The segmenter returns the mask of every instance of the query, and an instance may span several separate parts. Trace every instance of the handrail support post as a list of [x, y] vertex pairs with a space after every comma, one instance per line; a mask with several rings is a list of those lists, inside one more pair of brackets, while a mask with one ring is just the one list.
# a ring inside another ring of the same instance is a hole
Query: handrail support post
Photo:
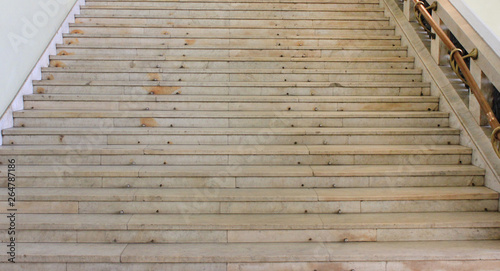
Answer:
[[[470, 69], [472, 76], [479, 86], [482, 93], [486, 98], [487, 100], [490, 98], [493, 91], [493, 88], [491, 83], [480, 68], [475, 61], [470, 61]], [[469, 95], [469, 109], [474, 117], [476, 121], [480, 126], [484, 126], [488, 125], [488, 120], [485, 114], [487, 114], [481, 108], [474, 94], [470, 90]]]
[[403, 7], [403, 12], [408, 21], [411, 21], [413, 19], [412, 14], [412, 3], [414, 3], [410, 0], [404, 0]]
[[[431, 46], [430, 52], [433, 58], [438, 65], [446, 65], [448, 61], [447, 59], [447, 55], [448, 55], [446, 46], [441, 39], [437, 34], [433, 27], [432, 29], [431, 28], [432, 32], [436, 35], [436, 39], [431, 39], [430, 44], [431, 42], [430, 48]], [[440, 27], [443, 28], [443, 23], [437, 12], [433, 12], [432, 16], [433, 18]], [[447, 29], [443, 29], [447, 35], [448, 34], [449, 34]]]

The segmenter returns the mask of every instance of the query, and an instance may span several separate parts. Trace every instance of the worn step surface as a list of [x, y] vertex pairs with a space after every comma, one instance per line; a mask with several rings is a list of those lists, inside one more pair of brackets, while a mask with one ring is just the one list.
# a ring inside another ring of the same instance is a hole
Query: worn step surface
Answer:
[[32, 165], [41, 164], [59, 164], [64, 163], [69, 165], [78, 164], [105, 165], [126, 164], [153, 164], [186, 165], [190, 164], [221, 165], [243, 165], [247, 164], [258, 165], [274, 165], [298, 164], [307, 165], [370, 164], [470, 164], [471, 149], [463, 147], [445, 145], [423, 146], [408, 145], [388, 146], [356, 145], [352, 146], [336, 145], [325, 146], [311, 145], [302, 146], [296, 145], [273, 145], [269, 146], [253, 145], [207, 145], [203, 146], [191, 145], [159, 145], [152, 147], [146, 147], [139, 145], [116, 145], [108, 147], [108, 145], [96, 145], [89, 147], [85, 145], [76, 145], [69, 148], [65, 146], [53, 147], [37, 147], [33, 146], [0, 148], [0, 154], [10, 155], [10, 159], [17, 159], [20, 164]]
[[251, 67], [261, 69], [359, 69], [364, 69], [377, 68], [386, 69], [393, 68], [412, 69], [414, 58], [392, 57], [370, 57], [362, 58], [358, 57], [342, 58], [248, 58], [205, 58], [165, 57], [153, 56], [149, 57], [141, 56], [86, 56], [84, 57], [76, 55], [58, 55], [51, 57], [50, 67], [67, 69], [82, 68], [98, 68], [109, 67], [127, 69], [155, 68], [170, 69], [243, 69]]
[[449, 127], [448, 114], [443, 112], [367, 112], [357, 111], [353, 112], [327, 111], [147, 111], [52, 111], [46, 110], [34, 111], [27, 110], [14, 113], [14, 127], [176, 127], [187, 128], [198, 127], [243, 128], [298, 127], [358, 127], [363, 126], [376, 127]]
[[[16, 207], [17, 265], [6, 266], [6, 253], [1, 257], [0, 270], [198, 270], [221, 271], [291, 270], [363, 270], [367, 271], [444, 270], [497, 270], [500, 263], [500, 236], [499, 193], [487, 188], [485, 170], [477, 166], [472, 149], [460, 145], [460, 131], [450, 127], [449, 113], [441, 111], [439, 97], [431, 96], [430, 86], [378, 0], [88, 0], [45, 69], [40, 80], [34, 82], [34, 94], [24, 97], [24, 110], [14, 113], [14, 128], [2, 131], [4, 146], [0, 146], [0, 242], [9, 244], [10, 208]], [[13, 190], [12, 180], [4, 172], [15, 161], [15, 206], [7, 206]]]
[[197, 145], [204, 144], [260, 144], [264, 145], [283, 144], [289, 145], [306, 144], [325, 145], [332, 144], [363, 145], [367, 143], [387, 145], [394, 144], [442, 144], [455, 145], [459, 143], [459, 130], [444, 128], [361, 128], [294, 128], [189, 128], [180, 129], [176, 128], [146, 127], [108, 128], [104, 127], [96, 128], [64, 128], [25, 128], [14, 128], [3, 131], [4, 144], [17, 145], [62, 144], [66, 145], [75, 144], [83, 145], [96, 144], [130, 144], [134, 145], [139, 144], [193, 144]]
[[202, 37], [191, 35], [188, 39], [182, 37], [159, 35], [100, 35], [78, 34], [69, 34], [64, 36], [63, 42], [68, 45], [77, 44], [83, 46], [105, 43], [111, 45], [118, 45], [122, 44], [143, 46], [150, 45], [159, 45], [171, 47], [208, 46], [254, 46], [258, 47], [265, 46], [299, 46], [310, 47], [317, 46], [322, 48], [326, 48], [334, 46], [401, 46], [400, 37], [394, 36], [368, 36], [364, 35], [354, 36], [335, 36], [334, 38], [327, 36], [313, 36], [291, 37], [283, 36], [279, 37], [259, 36], [234, 36], [236, 35], [222, 36]]
[[[67, 267], [82, 270], [93, 270], [112, 267], [121, 269], [128, 263], [130, 268], [158, 268], [194, 270], [202, 268], [206, 270], [248, 270], [305, 268], [332, 269], [340, 268], [381, 271], [386, 270], [410, 270], [416, 267], [420, 270], [431, 270], [437, 266], [447, 270], [455, 270], [462, 267], [471, 269], [492, 270], [498, 267], [499, 257], [497, 249], [499, 241], [431, 241], [429, 242], [404, 242], [332, 243], [287, 243], [253, 244], [242, 243], [230, 244], [95, 244], [32, 243], [19, 244], [21, 253], [20, 268], [37, 266], [42, 270], [63, 270]], [[67, 265], [58, 265], [58, 263], [67, 263]], [[8, 257], [2, 256], [4, 262]]]
[[210, 37], [214, 35], [224, 35], [247, 36], [251, 35], [264, 36], [264, 35], [276, 37], [283, 36], [293, 36], [297, 37], [307, 35], [311, 36], [318, 35], [359, 35], [363, 34], [372, 35], [395, 35], [395, 28], [392, 26], [371, 26], [371, 25], [352, 27], [348, 26], [340, 26], [320, 29], [302, 28], [299, 27], [283, 29], [275, 27], [258, 27], [232, 26], [210, 27], [202, 24], [198, 25], [178, 26], [173, 25], [153, 24], [144, 25], [138, 24], [128, 24], [124, 23], [120, 24], [106, 23], [81, 23], [76, 23], [70, 24], [70, 33], [75, 34], [138, 34], [157, 35], [186, 37], [187, 38], [191, 35], [206, 37]]
[[57, 54], [100, 55], [130, 55], [153, 56], [204, 57], [287, 57], [309, 58], [310, 57], [348, 57], [352, 56], [361, 57], [369, 57], [375, 55], [380, 56], [403, 57], [407, 57], [407, 47], [403, 46], [331, 46], [327, 47], [309, 46], [262, 46], [258, 47], [254, 46], [194, 46], [141, 45], [140, 46], [123, 44], [117, 45], [91, 45], [65, 44], [58, 46]]
[[52, 93], [79, 94], [83, 93], [92, 94], [105, 94], [128, 95], [132, 94], [167, 95], [231, 95], [260, 96], [277, 95], [296, 96], [300, 95], [321, 96], [376, 96], [380, 95], [405, 96], [428, 96], [430, 92], [430, 84], [423, 82], [304, 82], [184, 82], [146, 81], [83, 81], [75, 80], [69, 81], [57, 80], [44, 80], [33, 82], [37, 94]]
[[[18, 237], [18, 242], [24, 243], [39, 234], [38, 242], [55, 243], [144, 243], [150, 242], [159, 243], [195, 243], [199, 242], [224, 243], [312, 242], [376, 242], [411, 241], [424, 239], [428, 241], [473, 240], [484, 240], [500, 235], [497, 212], [477, 213], [464, 212], [462, 213], [444, 213], [436, 214], [422, 213], [368, 214], [289, 214], [278, 217], [271, 215], [241, 214], [200, 215], [186, 214], [182, 215], [168, 214], [123, 214], [114, 216], [98, 214], [20, 214], [19, 219], [24, 222]], [[85, 230], [79, 230], [84, 224]], [[432, 223], [432, 229], [428, 228]]]
[[[287, 189], [248, 189], [243, 188], [207, 189], [200, 191], [189, 189], [168, 189], [124, 188], [24, 188], [18, 193], [16, 203], [23, 213], [63, 213], [117, 214], [121, 213], [154, 214], [162, 213], [173, 214], [280, 214], [325, 213], [374, 213], [427, 212], [428, 205], [435, 205], [433, 212], [447, 212], [498, 211], [498, 193], [483, 187], [448, 187], [442, 188], [428, 187], [426, 188], [389, 188]], [[4, 194], [7, 195], [7, 189], [3, 189]], [[8, 197], [3, 197], [6, 202]]]

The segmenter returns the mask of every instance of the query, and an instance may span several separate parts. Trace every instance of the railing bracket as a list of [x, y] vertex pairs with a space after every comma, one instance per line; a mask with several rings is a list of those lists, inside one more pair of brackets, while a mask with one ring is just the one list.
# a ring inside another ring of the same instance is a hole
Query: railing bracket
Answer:
[[491, 135], [491, 143], [495, 152], [496, 152], [497, 156], [500, 157], [500, 142], [499, 138], [500, 134], [500, 127], [498, 127], [494, 129]]
[[461, 71], [459, 66], [454, 57], [454, 54], [458, 52], [464, 60], [468, 58], [477, 59], [478, 57], [478, 52], [477, 48], [475, 48], [468, 54], [464, 56], [461, 55], [463, 55], [463, 51], [458, 48], [454, 48], [450, 53], [450, 64], [453, 70], [457, 76], [461, 79], [463, 83], [469, 86], [469, 84], [463, 75]]
[[422, 13], [420, 12], [419, 7], [420, 5], [429, 11], [429, 10], [433, 10], [433, 11], [437, 10], [438, 4], [437, 6], [437, 2], [432, 3], [430, 6], [426, 7], [425, 8], [424, 3], [423, 1], [419, 1], [415, 3], [414, 10], [415, 16], [418, 22], [428, 34], [431, 39], [436, 39], [436, 34], [432, 32], [431, 28], [429, 28], [425, 25], [424, 20], [425, 20]]

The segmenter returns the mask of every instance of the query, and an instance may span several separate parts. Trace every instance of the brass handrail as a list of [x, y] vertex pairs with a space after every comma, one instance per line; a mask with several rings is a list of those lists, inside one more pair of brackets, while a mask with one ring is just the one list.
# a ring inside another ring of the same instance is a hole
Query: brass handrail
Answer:
[[[468, 85], [476, 98], [481, 108], [485, 113], [490, 126], [494, 129], [491, 137], [491, 141], [495, 151], [500, 158], [500, 125], [486, 99], [483, 95], [478, 85], [474, 79], [464, 60], [463, 53], [460, 49], [457, 48], [446, 34], [431, 16], [421, 0], [412, 0], [415, 5], [415, 13], [418, 21], [419, 16], [423, 16], [427, 22], [451, 52], [450, 57], [450, 61], [451, 61], [455, 71], [459, 77], [463, 78], [464, 82]], [[420, 18], [419, 22], [421, 22]], [[477, 55], [475, 55], [476, 59]]]

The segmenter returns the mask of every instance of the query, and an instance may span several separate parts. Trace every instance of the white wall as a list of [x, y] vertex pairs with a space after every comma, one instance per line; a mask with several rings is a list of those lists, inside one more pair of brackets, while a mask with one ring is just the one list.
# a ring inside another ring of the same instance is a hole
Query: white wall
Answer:
[[79, 12], [79, 5], [84, 4], [85, 0], [26, 0], [8, 1], [4, 0], [0, 14], [0, 117], [0, 130], [12, 127], [12, 111], [23, 109], [22, 95], [33, 93], [32, 80], [40, 80], [40, 67], [48, 65], [49, 55], [55, 53], [55, 44], [62, 41], [61, 32], [68, 30], [68, 24], [72, 19], [75, 13]]
[[500, 0], [449, 0], [462, 15], [481, 36], [496, 53], [500, 56]]

